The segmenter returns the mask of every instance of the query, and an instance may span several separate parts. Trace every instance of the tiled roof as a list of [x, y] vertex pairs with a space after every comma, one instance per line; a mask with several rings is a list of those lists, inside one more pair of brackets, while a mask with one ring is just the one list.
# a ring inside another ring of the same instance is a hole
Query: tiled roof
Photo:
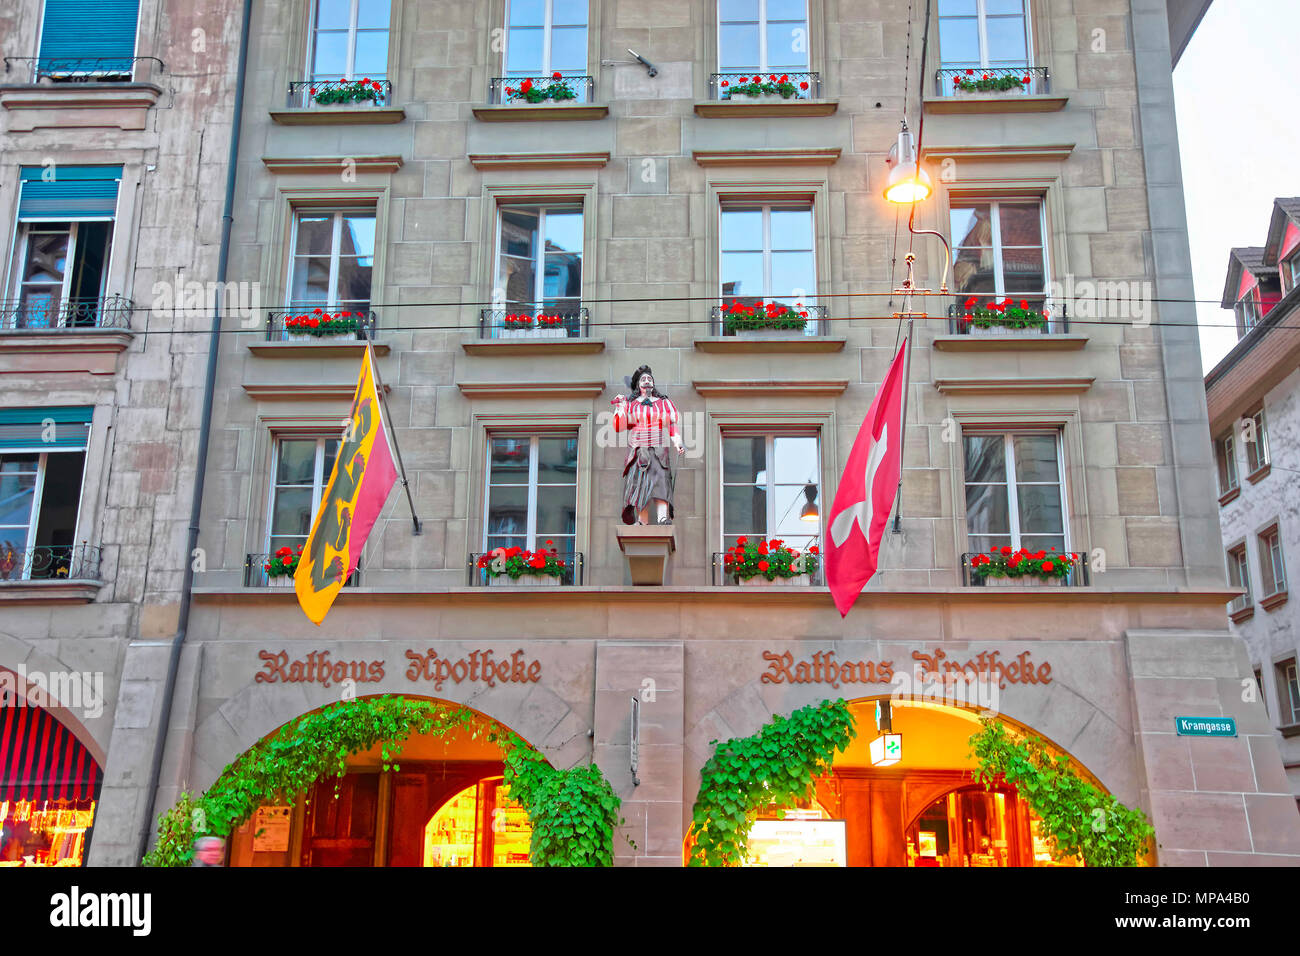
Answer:
[[1287, 220], [1300, 226], [1300, 197], [1292, 198], [1276, 198], [1271, 216], [1264, 251], [1266, 261], [1276, 266], [1282, 241], [1285, 234]]
[[1279, 274], [1277, 266], [1265, 266], [1265, 249], [1261, 247], [1236, 247], [1231, 249], [1229, 267], [1226, 278], [1221, 304], [1224, 309], [1231, 308], [1235, 305], [1241, 278], [1241, 271], [1243, 267], [1258, 279]]

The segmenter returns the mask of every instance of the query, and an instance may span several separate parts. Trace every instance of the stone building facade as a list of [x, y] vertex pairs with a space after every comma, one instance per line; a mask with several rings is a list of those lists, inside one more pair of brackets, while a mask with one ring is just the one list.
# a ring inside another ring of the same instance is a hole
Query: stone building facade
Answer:
[[1295, 443], [1300, 425], [1300, 337], [1293, 328], [1300, 281], [1300, 199], [1276, 199], [1264, 246], [1233, 249], [1222, 304], [1237, 316], [1240, 341], [1206, 377], [1207, 398], [1218, 469], [1223, 543], [1230, 584], [1245, 591], [1229, 607], [1232, 632], [1245, 640], [1261, 699], [1276, 730], [1291, 791], [1300, 800], [1300, 680], [1297, 676], [1300, 633], [1295, 606], [1289, 604], [1287, 559], [1300, 553], [1300, 497], [1295, 494], [1292, 477], [1300, 468]]

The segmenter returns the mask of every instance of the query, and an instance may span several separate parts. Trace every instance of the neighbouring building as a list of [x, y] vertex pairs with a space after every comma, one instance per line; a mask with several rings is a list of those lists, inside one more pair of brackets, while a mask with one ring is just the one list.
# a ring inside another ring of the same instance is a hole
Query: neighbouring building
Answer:
[[1217, 466], [1222, 537], [1229, 583], [1244, 591], [1230, 603], [1231, 628], [1246, 641], [1258, 694], [1277, 733], [1291, 793], [1300, 801], [1300, 678], [1296, 675], [1300, 651], [1300, 610], [1289, 602], [1287, 559], [1300, 555], [1300, 496], [1294, 488], [1300, 466], [1300, 331], [1297, 326], [1300, 280], [1300, 198], [1275, 199], [1265, 246], [1232, 249], [1221, 305], [1235, 312], [1239, 342], [1204, 379]]
[[[763, 827], [759, 858], [883, 865], [1032, 865], [1052, 862], [1022, 794], [974, 785], [966, 743], [982, 715], [1043, 736], [1086, 777], [1153, 818], [1160, 865], [1300, 863], [1300, 825], [1267, 713], [1250, 695], [1247, 651], [1229, 630], [1183, 205], [1170, 72], [1208, 2], [1121, 0], [1103, 5], [936, 0], [923, 58], [924, 5], [897, 0], [489, 0], [272, 0], [254, 3], [229, 277], [264, 290], [258, 329], [229, 320], [221, 340], [193, 612], [168, 734], [162, 789], [146, 795], [147, 747], [118, 762], [115, 824], [130, 832], [184, 789], [203, 790], [239, 755], [292, 719], [349, 696], [397, 693], [463, 704], [520, 735], [558, 767], [596, 761], [624, 800], [620, 865], [681, 865], [700, 773], [717, 740], [753, 734], [775, 715], [840, 695], [854, 703], [860, 736], [789, 825]], [[412, 740], [397, 772], [382, 772], [378, 753], [356, 755], [343, 781], [249, 821], [229, 846], [232, 865], [512, 865], [527, 861], [527, 825], [501, 791], [501, 754], [481, 739]], [[902, 120], [916, 131], [924, 114], [921, 160], [937, 187], [916, 218], [952, 245], [951, 295], [917, 298], [899, 533], [887, 535], [879, 573], [843, 621], [817, 575], [774, 588], [738, 585], [722, 555], [744, 537], [819, 547], [846, 455], [897, 347], [905, 253], [915, 248], [920, 288], [939, 289], [944, 258], [935, 236], [909, 237], [904, 216], [882, 198]], [[320, 628], [307, 621], [275, 558], [302, 545], [331, 473], [365, 349], [373, 349], [422, 534], [395, 488], [354, 575]], [[611, 400], [642, 364], [681, 412], [672, 528], [622, 524], [625, 448], [610, 424]], [[1057, 586], [992, 587], [971, 557], [1004, 547], [1084, 556]], [[557, 578], [498, 579], [479, 557], [509, 547], [555, 550], [566, 564]], [[982, 677], [975, 699], [903, 697], [902, 680], [957, 671]], [[963, 321], [968, 309], [1009, 299], [1048, 319], [1012, 334]], [[721, 307], [763, 301], [793, 309], [783, 331], [738, 329]], [[138, 644], [123, 666], [160, 700], [165, 655]], [[902, 752], [873, 753], [875, 704], [889, 698]], [[96, 862], [132, 864], [129, 838], [93, 845]]]
[[156, 686], [128, 667], [128, 645], [147, 657], [156, 642], [165, 665], [166, 643], [176, 629], [199, 424], [209, 314], [196, 298], [192, 316], [172, 311], [176, 281], [211, 280], [215, 269], [234, 80], [232, 5], [118, 0], [15, 0], [0, 10], [0, 47], [6, 62], [0, 81], [0, 221], [3, 225], [0, 304], [0, 865], [70, 865], [136, 840], [129, 832], [144, 802], [133, 761], [153, 748]]

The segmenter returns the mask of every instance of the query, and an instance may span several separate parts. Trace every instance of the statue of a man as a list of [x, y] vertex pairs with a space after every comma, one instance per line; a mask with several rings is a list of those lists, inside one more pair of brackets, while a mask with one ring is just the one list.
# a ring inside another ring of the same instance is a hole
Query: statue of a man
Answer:
[[[624, 524], [671, 524], [673, 516], [673, 493], [675, 480], [668, 443], [675, 447], [679, 456], [684, 453], [679, 424], [679, 413], [673, 402], [655, 388], [650, 366], [641, 366], [625, 381], [631, 392], [627, 395], [618, 395], [611, 402], [615, 409], [614, 429], [629, 432], [629, 451], [624, 468], [624, 506], [621, 517]], [[651, 521], [651, 502], [654, 506], [654, 522]]]

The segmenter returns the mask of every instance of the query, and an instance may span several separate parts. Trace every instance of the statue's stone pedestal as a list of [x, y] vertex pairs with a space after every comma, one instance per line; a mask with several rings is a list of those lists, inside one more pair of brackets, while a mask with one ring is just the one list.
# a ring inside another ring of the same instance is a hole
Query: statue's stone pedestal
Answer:
[[662, 586], [670, 583], [670, 559], [675, 549], [675, 539], [672, 525], [632, 525], [620, 527], [616, 532], [620, 549], [626, 558], [630, 580], [632, 585]]

